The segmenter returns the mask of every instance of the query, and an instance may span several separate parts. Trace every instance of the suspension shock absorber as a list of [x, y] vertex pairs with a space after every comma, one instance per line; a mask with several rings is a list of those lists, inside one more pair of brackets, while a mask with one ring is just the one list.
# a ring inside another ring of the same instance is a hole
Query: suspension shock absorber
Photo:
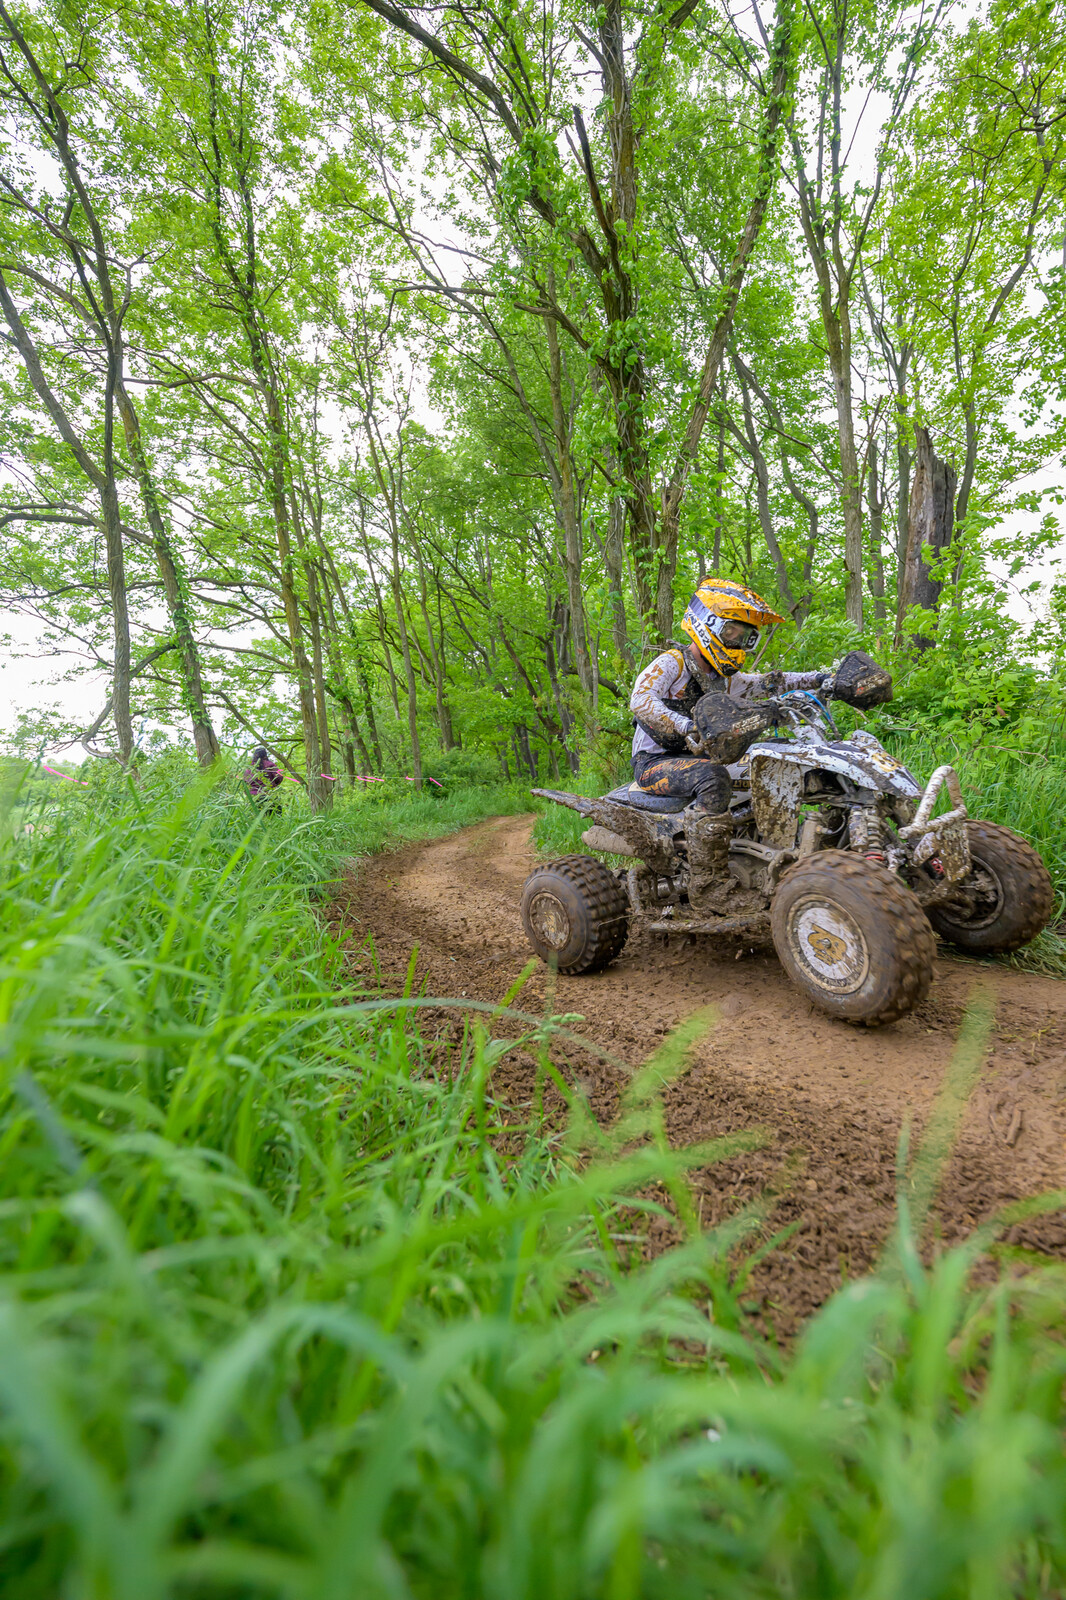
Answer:
[[849, 815], [848, 832], [850, 848], [874, 864], [887, 867], [888, 860], [882, 820], [876, 807], [857, 806], [852, 808]]

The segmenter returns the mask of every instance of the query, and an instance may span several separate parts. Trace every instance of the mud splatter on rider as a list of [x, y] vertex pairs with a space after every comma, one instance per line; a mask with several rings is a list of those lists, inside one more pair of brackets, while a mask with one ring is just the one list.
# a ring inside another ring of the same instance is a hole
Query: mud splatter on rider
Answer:
[[690, 642], [664, 651], [643, 669], [636, 680], [629, 705], [637, 723], [632, 748], [633, 776], [640, 789], [647, 793], [692, 798], [698, 810], [721, 813], [728, 805], [731, 783], [724, 761], [711, 759], [705, 752], [692, 715], [699, 700], [707, 693], [726, 694], [737, 709], [752, 708], [751, 718], [732, 717], [722, 753], [733, 760], [769, 725], [773, 697], [791, 689], [820, 690], [827, 679], [824, 671], [744, 673], [746, 654], [757, 646], [760, 629], [784, 621], [756, 592], [726, 579], [708, 578], [697, 588], [680, 623]]
[[[743, 672], [747, 654], [758, 644], [760, 629], [784, 621], [755, 591], [729, 580], [710, 577], [700, 584], [680, 622], [689, 642], [662, 652], [638, 674], [629, 705], [637, 723], [631, 752], [635, 784], [643, 793], [689, 799], [684, 822], [690, 871], [689, 896], [694, 907], [709, 912], [725, 908], [729, 890], [728, 851], [732, 828], [728, 813], [732, 782], [726, 763], [736, 762], [747, 747], [776, 721], [774, 697], [790, 689], [824, 690], [828, 683], [825, 672]], [[692, 718], [698, 702], [710, 693], [717, 698], [701, 707], [701, 729]], [[715, 708], [709, 727], [705, 711]]]

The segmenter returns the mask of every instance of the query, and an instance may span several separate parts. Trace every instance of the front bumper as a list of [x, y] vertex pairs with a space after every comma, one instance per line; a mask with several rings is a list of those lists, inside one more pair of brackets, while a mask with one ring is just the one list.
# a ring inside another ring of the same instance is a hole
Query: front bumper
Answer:
[[[935, 771], [926, 786], [912, 822], [898, 831], [912, 865], [920, 866], [935, 859], [941, 870], [935, 882], [935, 899], [966, 878], [972, 870], [967, 827], [968, 815], [957, 774], [951, 766], [945, 765]], [[951, 809], [933, 820], [932, 813], [938, 797], [946, 786], [952, 805]]]

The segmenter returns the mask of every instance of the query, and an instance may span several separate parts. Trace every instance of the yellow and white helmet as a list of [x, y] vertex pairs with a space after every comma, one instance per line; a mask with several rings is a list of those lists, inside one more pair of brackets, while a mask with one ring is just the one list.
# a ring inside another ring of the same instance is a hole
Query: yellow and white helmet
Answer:
[[699, 585], [682, 618], [681, 627], [716, 672], [728, 676], [743, 668], [746, 653], [757, 644], [759, 628], [785, 621], [751, 589], [726, 579], [708, 577]]

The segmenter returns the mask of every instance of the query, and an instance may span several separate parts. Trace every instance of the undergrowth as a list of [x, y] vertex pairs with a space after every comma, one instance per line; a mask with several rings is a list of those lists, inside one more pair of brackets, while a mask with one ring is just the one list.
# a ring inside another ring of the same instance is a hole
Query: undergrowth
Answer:
[[[532, 1023], [525, 1042], [571, 1103], [568, 1131], [551, 1133], [533, 1106], [507, 1109], [493, 1101], [492, 1068], [514, 1045], [472, 1021], [462, 1044], [445, 1060], [419, 1036], [416, 1007], [355, 990], [308, 897], [354, 848], [466, 821], [456, 811], [371, 811], [262, 823], [222, 785], [158, 793], [145, 784], [78, 791], [31, 834], [9, 832], [0, 849], [0, 1551], [6, 1600], [183, 1600], [189, 1596], [307, 1600], [682, 1600], [707, 1596], [951, 1600], [1049, 1596], [1066, 1584], [1066, 1465], [1062, 1453], [1061, 1279], [1049, 1269], [975, 1292], [966, 1287], [975, 1242], [922, 1266], [917, 1254], [939, 1167], [982, 1046], [982, 1017], [971, 1016], [940, 1116], [902, 1183], [900, 1229], [883, 1272], [838, 1294], [788, 1355], [747, 1333], [731, 1290], [730, 1265], [746, 1220], [701, 1234], [685, 1176], [760, 1136], [680, 1152], [668, 1148], [657, 1094], [711, 1018], [691, 1019], [632, 1082], [615, 1129], [603, 1131], [542, 1050], [554, 1021]], [[656, 1181], [670, 1194], [682, 1244], [648, 1266], [627, 1262], [619, 1208]]]

